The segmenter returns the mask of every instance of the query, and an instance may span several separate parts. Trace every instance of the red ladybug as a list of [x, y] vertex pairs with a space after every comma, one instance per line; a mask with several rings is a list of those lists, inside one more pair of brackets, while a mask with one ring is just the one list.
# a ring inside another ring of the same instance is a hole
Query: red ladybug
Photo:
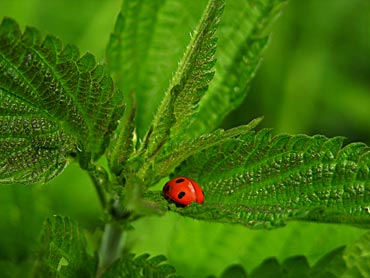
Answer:
[[184, 205], [188, 205], [192, 202], [196, 202], [202, 204], [204, 201], [204, 195], [202, 190], [198, 183], [191, 179], [186, 177], [181, 176], [173, 179], [167, 182], [163, 188], [163, 193], [169, 198], [179, 204]]

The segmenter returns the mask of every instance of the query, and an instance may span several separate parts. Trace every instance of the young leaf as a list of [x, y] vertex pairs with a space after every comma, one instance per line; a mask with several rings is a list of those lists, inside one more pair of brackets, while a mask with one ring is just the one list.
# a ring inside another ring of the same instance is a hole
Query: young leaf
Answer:
[[247, 94], [250, 81], [252, 80], [261, 61], [262, 54], [268, 41], [269, 25], [281, 10], [285, 0], [259, 0], [257, 1], [229, 1], [226, 6], [224, 14], [219, 29], [220, 33], [217, 54], [217, 62], [215, 66], [216, 73], [207, 93], [201, 100], [199, 104], [199, 113], [195, 115], [193, 123], [187, 127], [187, 130], [183, 132], [186, 138], [193, 138], [201, 134], [209, 132], [218, 127], [227, 114], [239, 106]]
[[162, 255], [153, 257], [151, 257], [147, 254], [136, 256], [131, 254], [123, 257], [115, 263], [113, 265], [110, 269], [104, 276], [106, 278], [124, 278], [128, 277], [133, 278], [154, 278], [158, 277], [165, 278], [178, 278], [183, 277], [175, 274], [175, 268], [165, 262], [166, 258]]
[[96, 270], [96, 258], [90, 257], [86, 252], [87, 245], [85, 237], [77, 225], [66, 217], [56, 216], [53, 219], [49, 219], [45, 222], [42, 236], [40, 242], [40, 247], [33, 273], [35, 277], [93, 277]]
[[99, 158], [103, 153], [109, 142], [110, 137], [123, 113], [123, 101], [121, 93], [115, 90], [111, 79], [105, 72], [102, 66], [96, 65], [94, 57], [90, 54], [79, 57], [78, 49], [68, 44], [63, 49], [61, 41], [50, 35], [43, 40], [37, 30], [27, 27], [23, 34], [15, 21], [5, 17], [0, 27], [0, 137], [0, 183], [31, 183], [50, 180], [64, 169], [70, 154], [76, 154], [78, 144], [78, 150], [92, 155], [93, 159]]
[[206, 4], [206, 0], [190, 1], [174, 0], [168, 1], [160, 0], [154, 1], [124, 0], [120, 14], [117, 19], [114, 31], [111, 36], [106, 53], [108, 65], [116, 84], [126, 93], [134, 91], [138, 105], [138, 111], [136, 119], [138, 138], [142, 139], [147, 131], [156, 111], [168, 86], [168, 82], [171, 78], [189, 40], [189, 34], [197, 23]]
[[[167, 141], [170, 139], [170, 130], [171, 132], [171, 138], [184, 129], [189, 123], [189, 117], [195, 113], [195, 108], [207, 89], [209, 83], [213, 77], [214, 73], [213, 68], [215, 61], [216, 41], [215, 34], [224, 6], [224, 0], [210, 0], [206, 9], [194, 33], [168, 89], [156, 115], [152, 123], [152, 127], [146, 138], [149, 143], [147, 153], [150, 156]], [[166, 118], [166, 122], [162, 121]]]
[[151, 185], [155, 183], [161, 178], [167, 176], [172, 172], [174, 168], [189, 157], [203, 150], [212, 146], [224, 143], [249, 131], [253, 130], [260, 122], [263, 118], [258, 118], [247, 125], [241, 126], [228, 130], [217, 130], [209, 134], [201, 136], [193, 140], [179, 143], [174, 143], [166, 145], [162, 153], [155, 158], [154, 165], [146, 174], [147, 176], [144, 180], [153, 180], [147, 185]]
[[309, 137], [302, 135], [292, 136], [282, 135], [272, 138], [269, 131], [263, 130], [256, 134], [250, 132], [219, 145], [208, 148], [189, 158], [176, 170], [175, 175], [181, 175], [188, 176], [197, 181], [203, 188], [205, 196], [205, 201], [203, 205], [194, 204], [184, 208], [169, 207], [181, 214], [200, 219], [230, 223], [238, 223], [253, 227], [273, 227], [283, 225], [286, 220], [307, 220], [321, 222], [328, 222], [354, 224], [366, 227], [370, 224], [369, 206], [370, 202], [370, 150], [368, 146], [359, 143], [351, 144], [341, 149], [343, 138], [328, 139], [322, 136]]
[[107, 158], [109, 166], [113, 174], [119, 175], [120, 174], [125, 163], [135, 151], [135, 122], [136, 110], [137, 106], [136, 104], [136, 100], [133, 94], [131, 94], [131, 100], [130, 105], [127, 110], [125, 117], [122, 118], [122, 122], [120, 126], [117, 130], [119, 131], [118, 136], [114, 138], [112, 143], [108, 149], [106, 153]]
[[165, 2], [164, 0], [143, 2], [138, 0], [123, 1], [121, 10], [117, 18], [114, 30], [110, 37], [107, 48], [106, 54], [108, 66], [115, 81], [121, 89], [125, 89], [126, 92], [134, 92], [140, 103], [142, 102], [140, 96], [147, 80], [143, 80], [146, 69], [145, 65], [153, 38], [158, 14]]
[[137, 0], [123, 1], [121, 10], [117, 18], [114, 30], [110, 37], [108, 44], [106, 53], [108, 65], [114, 79], [121, 88], [127, 88], [128, 90], [136, 92], [136, 87], [140, 87], [140, 78], [143, 70], [142, 66], [144, 65], [147, 56], [149, 55], [150, 45], [153, 38], [155, 25], [157, 20], [157, 16], [159, 11], [165, 2], [164, 0], [145, 2]]

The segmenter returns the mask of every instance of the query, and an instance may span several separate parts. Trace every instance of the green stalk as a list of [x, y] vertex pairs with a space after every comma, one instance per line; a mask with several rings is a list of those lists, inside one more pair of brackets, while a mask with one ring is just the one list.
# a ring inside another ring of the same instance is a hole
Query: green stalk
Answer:
[[[124, 246], [125, 238], [125, 231], [122, 224], [113, 220], [113, 221], [106, 223], [101, 241], [99, 253], [99, 263], [96, 278], [100, 278], [108, 269], [112, 264], [115, 261], [120, 257]], [[119, 200], [111, 202], [111, 200], [107, 201], [107, 194], [111, 185], [107, 172], [103, 167], [90, 163], [88, 168], [88, 172], [94, 184], [102, 206], [106, 214], [110, 214], [110, 218], [115, 218], [115, 213], [120, 213], [122, 210]]]
[[121, 256], [122, 250], [124, 246], [126, 235], [123, 228], [119, 223], [114, 222], [112, 223], [106, 223], [105, 227], [100, 248], [99, 253], [99, 264], [97, 273], [96, 278], [100, 278], [109, 267]]
[[106, 170], [102, 167], [91, 163], [90, 165], [89, 163], [88, 173], [94, 185], [99, 198], [101, 204], [104, 210], [108, 209], [107, 208], [107, 199], [106, 188], [109, 186], [110, 182]]

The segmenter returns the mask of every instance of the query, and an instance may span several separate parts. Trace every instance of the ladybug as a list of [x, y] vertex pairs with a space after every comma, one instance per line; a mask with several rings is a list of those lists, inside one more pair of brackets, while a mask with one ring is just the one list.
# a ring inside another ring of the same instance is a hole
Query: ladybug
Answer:
[[163, 190], [164, 195], [170, 199], [181, 205], [188, 205], [192, 202], [196, 202], [202, 204], [204, 201], [204, 195], [200, 185], [191, 179], [186, 177], [181, 176], [173, 179], [169, 181], [164, 185]]

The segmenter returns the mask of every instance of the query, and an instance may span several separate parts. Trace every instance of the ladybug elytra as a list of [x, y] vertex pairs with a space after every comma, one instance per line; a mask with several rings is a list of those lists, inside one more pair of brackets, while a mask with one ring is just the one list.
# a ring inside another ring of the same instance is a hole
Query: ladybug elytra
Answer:
[[170, 199], [181, 205], [188, 205], [192, 202], [196, 202], [202, 204], [204, 201], [204, 195], [200, 185], [191, 179], [186, 177], [181, 176], [171, 180], [167, 182], [163, 188], [163, 193]]

